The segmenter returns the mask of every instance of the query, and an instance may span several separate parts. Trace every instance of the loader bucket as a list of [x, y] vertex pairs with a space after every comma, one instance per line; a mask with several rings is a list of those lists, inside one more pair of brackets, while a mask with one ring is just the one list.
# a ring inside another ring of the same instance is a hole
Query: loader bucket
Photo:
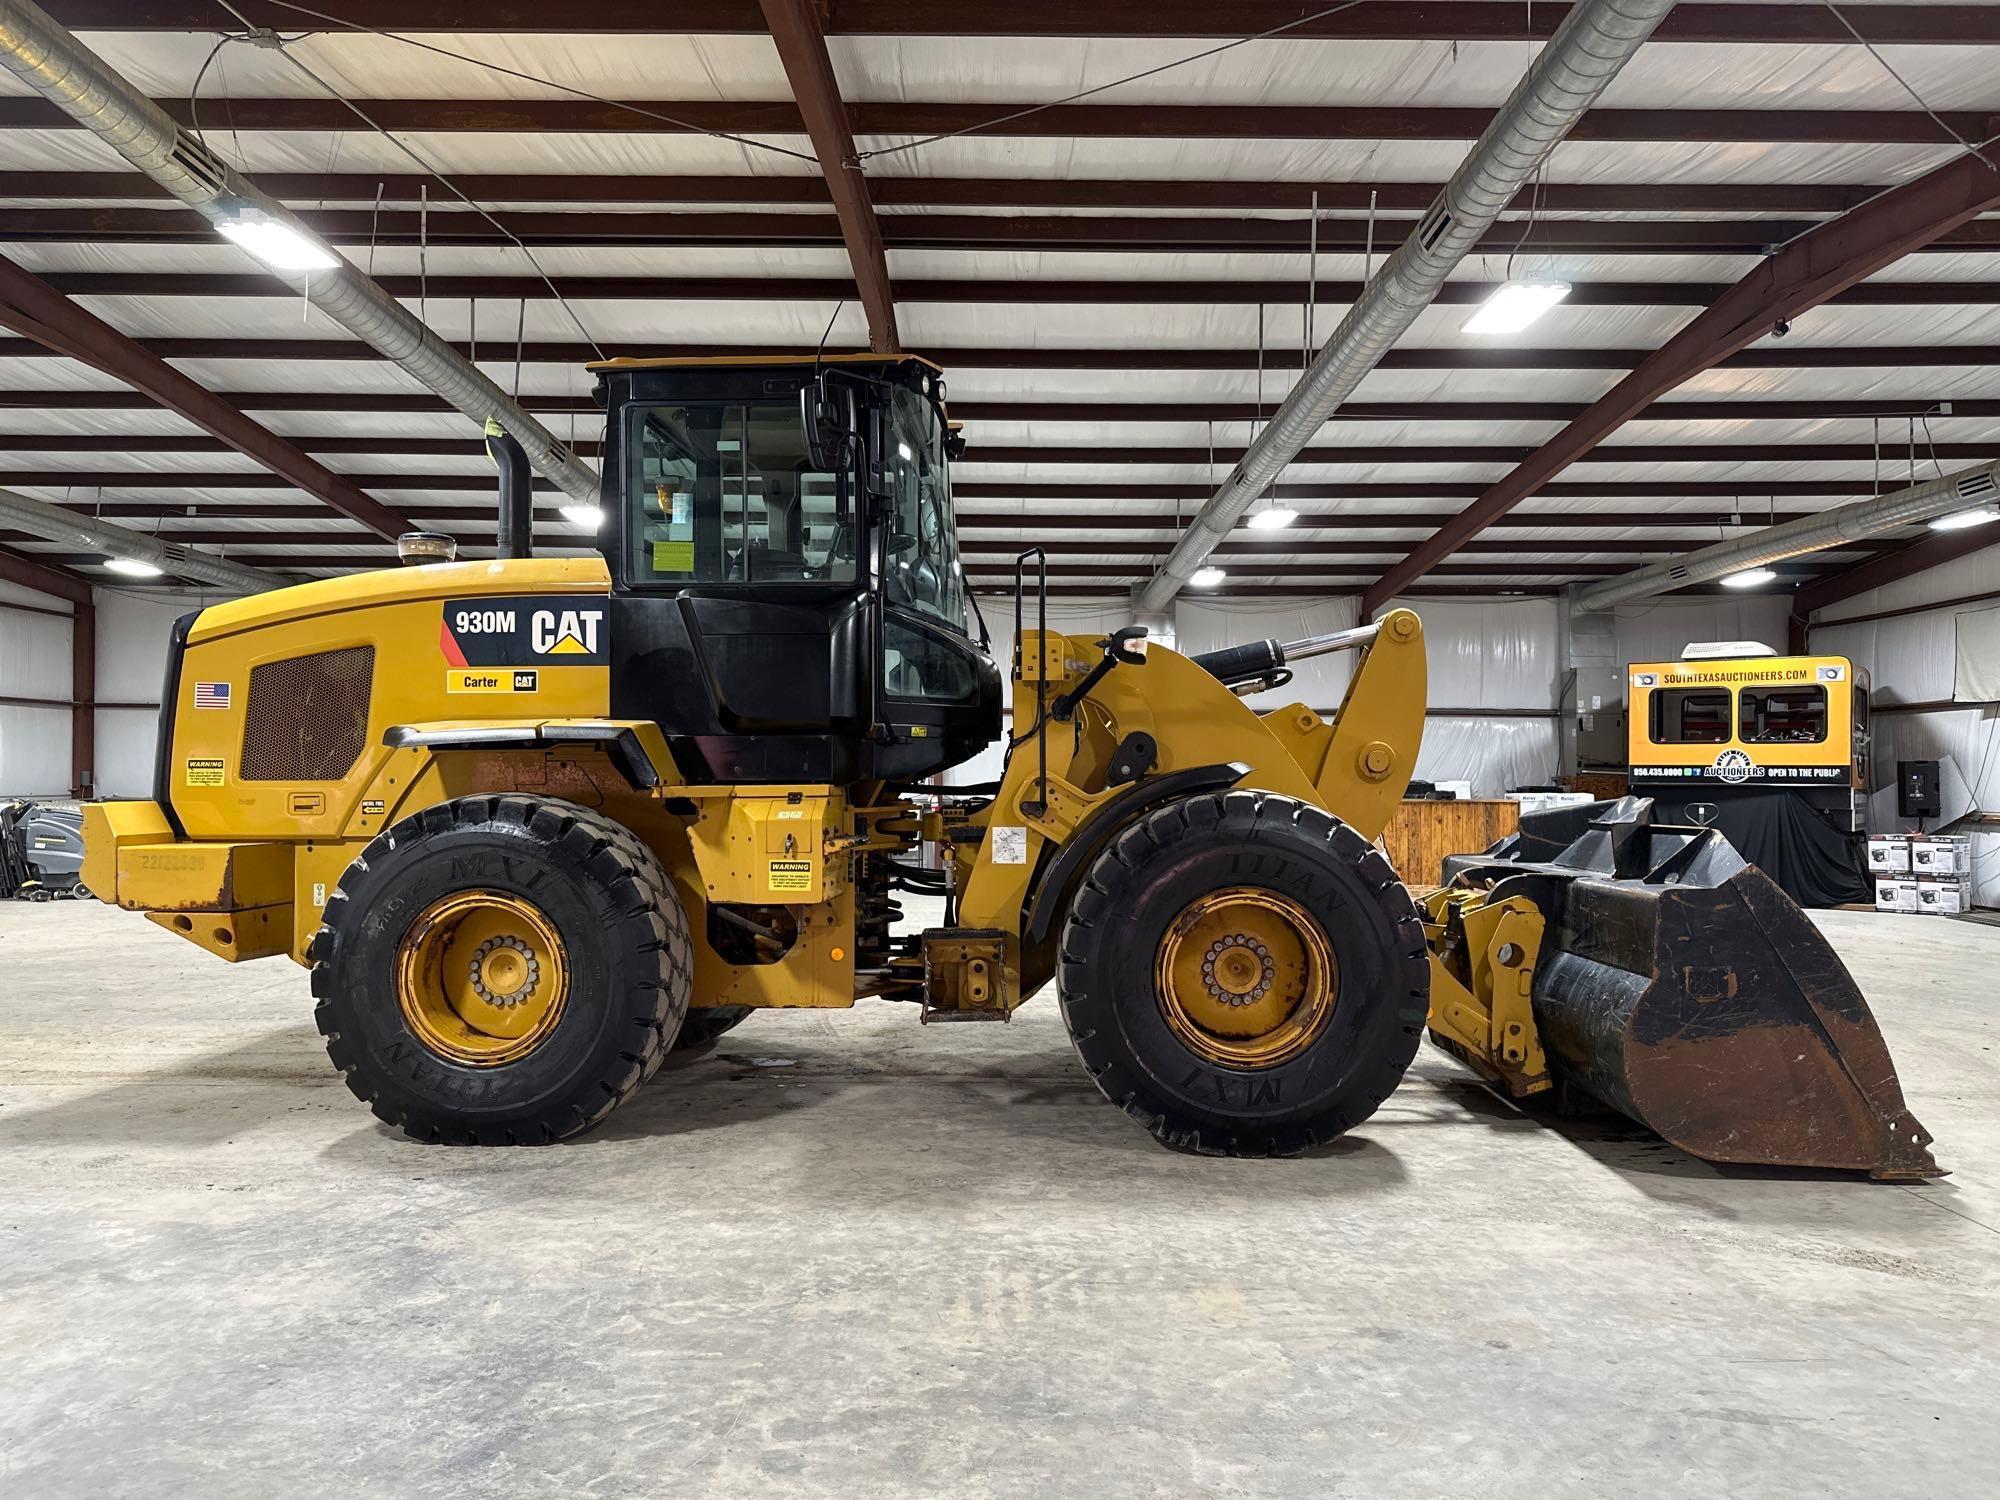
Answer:
[[1654, 824], [1650, 800], [1631, 798], [1523, 818], [1523, 831], [1482, 854], [1447, 859], [1444, 879], [1535, 900], [1547, 926], [1532, 992], [1532, 1012], [1554, 1073], [1692, 1155], [1717, 1162], [1858, 1170], [1881, 1179], [1917, 1179], [1940, 1174], [1927, 1148], [1932, 1138], [1908, 1111], [1884, 1041], [1855, 982], [1821, 933], [1771, 879], [1743, 861], [1717, 830]]

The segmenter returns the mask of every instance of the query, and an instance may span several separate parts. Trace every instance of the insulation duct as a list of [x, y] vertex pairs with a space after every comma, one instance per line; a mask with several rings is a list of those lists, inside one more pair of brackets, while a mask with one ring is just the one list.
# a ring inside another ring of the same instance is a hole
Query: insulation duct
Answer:
[[1136, 595], [1141, 613], [1162, 611], [1254, 502], [1435, 298], [1447, 275], [1472, 249], [1555, 147], [1671, 10], [1673, 0], [1579, 0], [1411, 235], [1368, 284], [1300, 381], [1213, 496], [1207, 500], [1160, 569]]
[[[218, 227], [258, 216], [285, 226], [319, 248], [326, 248], [285, 208], [183, 131], [166, 113], [29, 0], [0, 0], [0, 63], [112, 147], [164, 189]], [[576, 500], [596, 500], [597, 474], [498, 386], [360, 271], [328, 248], [337, 265], [308, 273], [266, 269], [301, 293], [316, 308], [480, 425], [494, 418], [520, 442], [534, 467]]]
[[239, 593], [258, 593], [285, 586], [286, 580], [258, 569], [232, 563], [214, 554], [171, 543], [0, 488], [0, 527], [21, 531], [42, 539], [111, 557], [147, 563], [188, 580]]
[[1574, 597], [1577, 609], [1600, 610], [1821, 550], [1857, 542], [1959, 512], [2000, 505], [2000, 460], [1885, 495], [1759, 530], [1580, 589]]

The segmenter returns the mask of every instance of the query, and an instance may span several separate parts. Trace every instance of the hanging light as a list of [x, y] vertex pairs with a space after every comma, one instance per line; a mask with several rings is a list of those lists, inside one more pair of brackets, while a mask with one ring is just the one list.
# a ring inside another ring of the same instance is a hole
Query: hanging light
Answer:
[[1209, 565], [1196, 569], [1189, 579], [1191, 585], [1198, 588], [1208, 588], [1216, 586], [1225, 580], [1227, 575], [1225, 570], [1217, 566]]
[[1509, 279], [1496, 289], [1473, 315], [1461, 327], [1460, 332], [1479, 335], [1503, 335], [1523, 331], [1570, 294], [1571, 284], [1566, 281], [1550, 279]]
[[2000, 509], [1992, 506], [1982, 506], [1959, 511], [1932, 519], [1928, 524], [1930, 529], [1938, 531], [1953, 531], [1981, 525], [2000, 518]]
[[285, 221], [274, 218], [255, 208], [246, 208], [233, 218], [219, 222], [216, 227], [219, 233], [274, 269], [285, 271], [312, 271], [334, 269], [339, 263], [338, 258], [325, 246]]
[[1724, 587], [1736, 589], [1747, 589], [1759, 587], [1776, 581], [1779, 575], [1771, 569], [1760, 567], [1753, 567], [1723, 577], [1720, 581]]
[[582, 529], [594, 532], [601, 527], [603, 516], [602, 507], [586, 504], [560, 505], [559, 512], [565, 521]]
[[1247, 519], [1248, 526], [1253, 530], [1268, 531], [1282, 529], [1292, 524], [1297, 518], [1297, 512], [1286, 506], [1272, 505], [1251, 513]]
[[124, 576], [136, 578], [157, 578], [163, 576], [163, 569], [151, 563], [136, 559], [119, 557], [107, 558], [103, 565], [107, 570]]

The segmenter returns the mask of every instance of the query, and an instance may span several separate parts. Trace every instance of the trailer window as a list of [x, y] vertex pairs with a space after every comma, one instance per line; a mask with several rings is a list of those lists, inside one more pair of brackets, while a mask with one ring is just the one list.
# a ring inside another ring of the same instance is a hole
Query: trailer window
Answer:
[[1827, 696], [1824, 687], [1812, 686], [1744, 690], [1740, 695], [1740, 739], [1745, 743], [1823, 744], [1828, 734]]
[[1731, 739], [1731, 695], [1725, 688], [1656, 689], [1651, 695], [1649, 728], [1651, 741], [1656, 744], [1723, 744]]
[[852, 520], [852, 477], [814, 469], [805, 455], [795, 402], [661, 406], [634, 409], [627, 438], [627, 555], [633, 579], [711, 583], [851, 582], [856, 578], [857, 532]]

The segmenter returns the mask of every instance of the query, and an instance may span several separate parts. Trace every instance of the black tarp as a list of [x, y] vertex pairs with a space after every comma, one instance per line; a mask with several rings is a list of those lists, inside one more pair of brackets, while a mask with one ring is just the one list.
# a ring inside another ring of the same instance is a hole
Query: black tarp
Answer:
[[1824, 908], [1875, 901], [1873, 887], [1860, 865], [1855, 842], [1837, 830], [1798, 793], [1780, 789], [1711, 791], [1705, 796], [1654, 795], [1660, 822], [1697, 823], [1718, 828], [1745, 860], [1759, 867], [1801, 907]]

